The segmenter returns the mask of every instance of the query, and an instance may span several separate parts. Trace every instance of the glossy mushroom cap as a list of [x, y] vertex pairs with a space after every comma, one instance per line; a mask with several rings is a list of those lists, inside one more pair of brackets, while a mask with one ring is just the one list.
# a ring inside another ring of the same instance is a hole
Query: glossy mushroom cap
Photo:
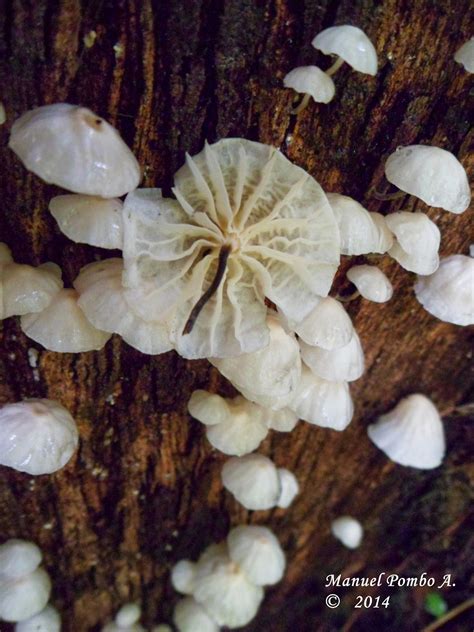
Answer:
[[462, 64], [466, 71], [470, 73], [474, 73], [474, 37], [472, 37], [460, 47], [455, 54], [454, 58], [456, 62]]
[[61, 626], [61, 618], [57, 610], [52, 605], [47, 605], [42, 611], [30, 618], [17, 623], [15, 627], [15, 632], [60, 632]]
[[[32, 542], [18, 539], [11, 539], [0, 545], [0, 579], [11, 578], [17, 578], [31, 573], [38, 567], [42, 559], [42, 553], [38, 546]], [[0, 412], [0, 426], [2, 422], [1, 419], [1, 409]]]
[[360, 340], [354, 329], [353, 335], [348, 344], [337, 349], [328, 350], [321, 347], [308, 345], [304, 341], [300, 340], [300, 346], [302, 359], [315, 375], [326, 380], [334, 382], [348, 382], [356, 380], [362, 376], [364, 369], [364, 355]]
[[350, 516], [341, 516], [332, 522], [331, 527], [331, 532], [337, 539], [341, 541], [343, 545], [350, 549], [354, 549], [359, 547], [362, 541], [363, 535], [363, 528], [359, 521]]
[[271, 459], [259, 454], [251, 454], [244, 456], [231, 458], [224, 464], [221, 476], [224, 487], [234, 496], [236, 500], [246, 508], [252, 510], [265, 510], [276, 506], [280, 495], [280, 482], [276, 466]]
[[386, 223], [397, 239], [388, 252], [402, 267], [410, 271], [426, 275], [432, 274], [439, 267], [439, 257], [438, 252], [441, 236], [438, 227], [424, 213], [400, 211], [386, 216]]
[[403, 191], [419, 198], [431, 207], [439, 207], [457, 214], [464, 212], [470, 206], [471, 194], [468, 179], [464, 168], [453, 154], [441, 148], [422, 145], [411, 145], [413, 146], [400, 147], [390, 155], [385, 164], [385, 173], [387, 180]]
[[381, 303], [389, 301], [393, 294], [393, 288], [391, 282], [387, 277], [378, 267], [369, 265], [352, 266], [347, 273], [347, 278], [355, 285], [361, 296], [371, 301]]
[[326, 73], [316, 66], [305, 66], [292, 69], [284, 78], [284, 87], [291, 88], [299, 93], [309, 94], [315, 102], [328, 103], [332, 100], [335, 94], [335, 86], [333, 80]]
[[260, 586], [274, 584], [282, 579], [286, 564], [285, 555], [276, 537], [268, 528], [251, 525], [242, 525], [232, 529], [227, 536], [227, 541], [230, 557], [253, 583]]
[[46, 182], [57, 185], [73, 192], [102, 197], [119, 197], [135, 189], [138, 185], [141, 177], [139, 165], [131, 151], [123, 141], [116, 129], [88, 108], [62, 103], [38, 107], [26, 113], [15, 122], [12, 128], [9, 146], [17, 155], [28, 170], [34, 173]]
[[375, 76], [377, 72], [378, 63], [376, 51], [372, 43], [365, 33], [357, 27], [349, 25], [341, 25], [328, 28], [319, 33], [312, 41], [312, 46], [327, 55], [336, 55], [341, 58], [357, 71], [363, 73]]

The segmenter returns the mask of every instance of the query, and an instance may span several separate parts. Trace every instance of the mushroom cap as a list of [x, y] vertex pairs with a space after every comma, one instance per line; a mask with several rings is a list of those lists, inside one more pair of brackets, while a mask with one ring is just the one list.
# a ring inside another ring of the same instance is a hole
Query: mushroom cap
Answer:
[[456, 52], [454, 57], [455, 61], [463, 65], [464, 68], [470, 73], [474, 73], [474, 37], [471, 37], [468, 41], [463, 44]]
[[277, 503], [277, 507], [287, 509], [293, 501], [295, 497], [299, 492], [299, 484], [294, 474], [288, 470], [283, 468], [278, 468], [278, 475], [280, 482], [280, 495]]
[[224, 464], [221, 475], [224, 487], [246, 508], [252, 510], [263, 510], [272, 508], [276, 505], [280, 494], [280, 482], [275, 464], [268, 458], [259, 454], [250, 454], [245, 456], [231, 458]]
[[58, 103], [37, 108], [25, 113], [12, 126], [9, 146], [17, 155], [28, 170], [34, 173], [46, 182], [57, 185], [73, 192], [108, 198], [121, 196], [136, 188], [141, 180], [140, 168], [136, 159], [115, 128], [87, 108], [63, 103]]
[[231, 628], [243, 626], [253, 619], [263, 598], [263, 589], [250, 581], [235, 562], [230, 559], [225, 543], [209, 547], [197, 562], [196, 586], [192, 597], [203, 606], [210, 616], [221, 626], [227, 626]]
[[298, 390], [290, 406], [293, 411], [302, 419], [310, 423], [323, 427], [328, 427], [340, 431], [344, 430], [351, 421], [354, 409], [347, 382], [335, 382], [324, 380], [313, 373], [307, 366], [303, 365], [302, 375]]
[[13, 579], [2, 577], [0, 579], [0, 619], [11, 622], [16, 622], [31, 618], [43, 610], [48, 602], [51, 590], [51, 582], [49, 576], [43, 568], [38, 568], [32, 572], [19, 578]]
[[227, 541], [230, 559], [235, 562], [250, 581], [258, 586], [271, 585], [280, 581], [283, 576], [286, 564], [285, 556], [277, 539], [271, 531], [265, 527], [250, 525], [242, 525], [232, 529], [227, 536]]
[[336, 193], [327, 193], [327, 197], [330, 203], [337, 221], [341, 238], [341, 253], [347, 255], [357, 255], [371, 253], [378, 253], [382, 254], [388, 251], [393, 244], [393, 237], [381, 214], [367, 211], [360, 203], [350, 197]]
[[438, 252], [440, 241], [440, 232], [436, 224], [429, 219], [427, 215], [419, 212], [414, 213], [401, 211], [386, 216], [386, 222], [390, 229], [396, 235], [396, 241], [389, 251], [389, 255], [407, 270], [426, 275], [432, 274], [439, 267], [439, 257]]
[[171, 571], [171, 582], [176, 591], [186, 595], [192, 595], [195, 586], [196, 564], [188, 560], [184, 559], [177, 562], [173, 567]]
[[192, 393], [191, 397], [188, 403], [188, 411], [192, 416], [202, 423], [209, 426], [228, 421], [231, 411], [227, 403], [226, 399], [216, 394], [213, 394], [203, 390], [198, 389]]
[[90, 245], [108, 249], [123, 249], [123, 229], [122, 210], [123, 204], [121, 200], [116, 198], [107, 199], [91, 196], [75, 194], [55, 196], [50, 202], [49, 210], [57, 222], [62, 233], [77, 243], [85, 243]]
[[89, 322], [78, 304], [79, 295], [74, 289], [63, 289], [56, 293], [49, 305], [41, 312], [37, 314], [28, 314], [21, 317], [21, 329], [30, 338], [52, 351], [67, 353], [76, 353], [102, 349], [110, 337], [110, 333], [97, 329]]
[[[219, 626], [210, 616], [203, 607], [197, 603], [195, 599], [190, 596], [179, 601], [176, 605], [173, 614], [173, 621], [179, 632], [219, 632]], [[171, 632], [171, 628], [167, 627]]]
[[315, 102], [327, 103], [331, 101], [335, 94], [335, 86], [332, 78], [319, 68], [315, 66], [302, 66], [294, 69], [287, 74], [283, 79], [285, 87], [290, 88], [299, 93], [309, 94]]
[[0, 297], [2, 301], [0, 305], [0, 317], [5, 318], [16, 315], [22, 315], [41, 312], [50, 304], [52, 300], [63, 287], [60, 268], [54, 264], [50, 263], [35, 267], [11, 262], [0, 266]]
[[336, 55], [340, 57], [351, 66], [355, 70], [359, 72], [375, 76], [377, 72], [378, 63], [376, 50], [372, 43], [365, 33], [360, 28], [350, 25], [342, 25], [328, 28], [320, 32], [312, 41], [312, 46], [327, 55]]
[[363, 528], [359, 521], [350, 516], [341, 516], [333, 521], [331, 525], [331, 532], [337, 539], [341, 541], [343, 545], [350, 549], [354, 549], [359, 547], [362, 541], [363, 535]]
[[30, 618], [17, 623], [15, 627], [15, 632], [60, 632], [61, 626], [61, 618], [57, 610], [51, 605], [47, 605], [42, 611]]
[[297, 415], [289, 408], [285, 408], [276, 411], [267, 409], [265, 417], [266, 423], [269, 429], [275, 430], [281, 432], [290, 432], [295, 428], [299, 420]]
[[431, 276], [418, 277], [414, 287], [416, 298], [428, 312], [443, 321], [463, 326], [474, 324], [474, 291], [473, 287], [474, 271], [474, 259], [469, 256], [458, 254], [441, 259], [439, 267]]
[[364, 353], [357, 333], [354, 329], [353, 335], [348, 344], [337, 349], [328, 350], [321, 347], [308, 345], [304, 341], [300, 340], [301, 355], [304, 362], [313, 372], [317, 376], [329, 381], [338, 382], [347, 382], [357, 380], [362, 376], [364, 369]]
[[74, 420], [68, 411], [59, 403], [48, 399], [28, 399], [21, 402], [7, 404], [0, 409], [0, 464], [7, 466], [32, 475], [48, 474], [57, 471], [66, 465], [77, 447], [78, 443], [78, 431]]
[[140, 618], [141, 614], [141, 609], [139, 605], [135, 603], [128, 603], [123, 605], [117, 613], [115, 618], [115, 622], [119, 627], [124, 628], [131, 626], [137, 623]]
[[170, 339], [168, 322], [145, 321], [131, 308], [124, 295], [125, 289], [122, 285], [123, 261], [117, 258], [112, 258], [106, 260], [92, 263], [83, 267], [74, 282], [74, 286], [79, 293], [78, 305], [89, 322], [100, 330], [118, 334], [130, 345], [143, 353], [155, 355], [166, 352], [173, 348]]
[[268, 427], [266, 423], [265, 409], [249, 401], [243, 397], [239, 396], [231, 400], [227, 400], [229, 408], [229, 415], [226, 420], [214, 425], [208, 425], [206, 432], [207, 439], [216, 448], [225, 454], [240, 456], [255, 451], [268, 433]]
[[412, 145], [399, 148], [389, 156], [385, 164], [386, 179], [403, 191], [419, 198], [431, 207], [439, 207], [457, 214], [464, 212], [469, 206], [471, 198], [470, 188], [465, 169], [453, 154], [441, 148], [423, 145]]
[[368, 300], [379, 303], [383, 303], [389, 301], [393, 294], [393, 288], [391, 282], [387, 277], [378, 267], [369, 265], [358, 265], [350, 268], [347, 273], [347, 277], [356, 287], [362, 296]]
[[[38, 546], [32, 542], [18, 539], [11, 539], [0, 545], [0, 581], [9, 578], [9, 579], [21, 577], [34, 571], [40, 565], [42, 558], [42, 553]], [[2, 426], [2, 409], [0, 409], [0, 429]]]
[[299, 337], [309, 345], [321, 347], [328, 350], [341, 348], [348, 344], [352, 338], [354, 330], [351, 319], [344, 308], [339, 301], [331, 297], [324, 298], [302, 322], [294, 325], [295, 330]]
[[13, 259], [10, 248], [4, 242], [0, 242], [0, 265], [2, 265], [13, 262]]
[[285, 331], [277, 316], [267, 315], [267, 323], [270, 334], [268, 345], [261, 350], [231, 358], [210, 358], [211, 363], [240, 390], [247, 390], [257, 397], [261, 395], [268, 398], [278, 398], [279, 409], [285, 407], [292, 397], [301, 373], [301, 364], [298, 343], [294, 335]]
[[380, 449], [393, 461], [402, 465], [423, 469], [432, 469], [438, 467], [442, 462], [445, 452], [445, 441], [443, 423], [436, 408], [429, 398], [421, 394], [413, 394], [403, 399], [390, 411], [380, 417], [375, 424], [369, 425], [368, 434], [373, 443]]

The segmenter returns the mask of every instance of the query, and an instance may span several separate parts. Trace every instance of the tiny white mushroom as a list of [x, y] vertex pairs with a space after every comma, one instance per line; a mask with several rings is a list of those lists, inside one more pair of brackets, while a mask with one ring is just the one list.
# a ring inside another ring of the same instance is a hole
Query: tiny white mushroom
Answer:
[[203, 607], [192, 597], [188, 597], [179, 601], [176, 605], [173, 614], [173, 620], [179, 632], [219, 632], [219, 626], [210, 616]]
[[[32, 542], [18, 539], [11, 539], [0, 545], [0, 580], [7, 578], [17, 578], [31, 573], [40, 565], [42, 558], [42, 553], [38, 546]], [[2, 423], [1, 410], [0, 411], [0, 428]]]
[[269, 429], [272, 429], [281, 432], [291, 432], [296, 426], [299, 420], [297, 415], [289, 408], [285, 408], [276, 411], [268, 409], [266, 415], [266, 423]]
[[336, 193], [327, 193], [327, 197], [330, 203], [336, 218], [340, 232], [341, 244], [341, 253], [347, 255], [357, 255], [371, 253], [383, 254], [389, 250], [393, 244], [393, 236], [385, 222], [385, 218], [381, 214], [367, 211], [359, 202], [347, 196]]
[[311, 97], [314, 101], [327, 104], [334, 98], [335, 92], [335, 86], [332, 78], [319, 68], [315, 66], [304, 66], [295, 68], [285, 76], [283, 81], [285, 86], [305, 95], [299, 106], [296, 109], [294, 113], [299, 113], [306, 107]]
[[474, 324], [474, 257], [458, 254], [441, 259], [439, 267], [431, 276], [418, 277], [414, 288], [417, 299], [429, 313], [443, 321], [463, 326]]
[[363, 535], [363, 528], [359, 521], [350, 516], [341, 516], [332, 522], [331, 527], [331, 532], [337, 539], [341, 541], [343, 545], [350, 549], [355, 549], [359, 547], [362, 541]]
[[301, 364], [298, 344], [295, 336], [285, 331], [277, 316], [269, 314], [267, 318], [267, 323], [270, 333], [270, 340], [268, 345], [261, 350], [231, 358], [211, 358], [210, 362], [242, 392], [250, 392], [258, 404], [264, 400], [264, 406], [270, 398], [274, 404], [272, 408], [284, 408], [292, 397], [301, 373]]
[[123, 260], [115, 258], [92, 263], [81, 269], [80, 273], [74, 282], [74, 286], [79, 293], [78, 305], [90, 323], [100, 330], [118, 334], [131, 346], [144, 353], [156, 355], [168, 351], [172, 348], [169, 335], [169, 327], [167, 322], [145, 321], [135, 312], [125, 298], [125, 289], [122, 284]]
[[51, 590], [51, 581], [46, 571], [40, 567], [35, 570], [21, 577], [15, 578], [0, 577], [0, 619], [11, 622], [18, 622], [32, 617], [42, 611], [48, 602]]
[[171, 573], [171, 582], [176, 591], [186, 595], [192, 594], [194, 589], [196, 572], [196, 564], [195, 564], [189, 560], [181, 560], [173, 566]]
[[263, 597], [263, 589], [251, 582], [247, 576], [241, 569], [229, 556], [225, 543], [208, 548], [197, 562], [196, 585], [193, 595], [194, 599], [203, 606], [210, 616], [221, 626], [227, 626], [232, 628], [246, 625], [256, 614]]
[[423, 469], [432, 469], [438, 467], [442, 462], [445, 452], [445, 441], [443, 423], [436, 408], [429, 398], [421, 394], [413, 394], [401, 400], [394, 409], [379, 418], [375, 424], [369, 425], [368, 434], [373, 443], [380, 449], [393, 461], [402, 465]]
[[463, 65], [466, 71], [470, 73], [474, 73], [474, 37], [471, 37], [468, 41], [463, 44], [456, 52], [454, 57], [455, 61]]
[[221, 475], [224, 487], [246, 508], [252, 510], [265, 510], [276, 506], [280, 495], [280, 482], [276, 466], [271, 459], [259, 454], [251, 454], [230, 459], [224, 464]]
[[403, 268], [421, 274], [430, 275], [439, 267], [439, 257], [438, 252], [440, 241], [440, 232], [437, 226], [424, 214], [418, 212], [414, 213], [402, 211], [386, 215], [387, 224], [396, 237], [396, 241], [388, 252]]
[[352, 419], [354, 408], [347, 382], [334, 382], [325, 380], [317, 376], [307, 367], [303, 364], [303, 371], [299, 386], [290, 407], [299, 417], [309, 423], [324, 427], [328, 427], [340, 431], [344, 430]]
[[385, 173], [387, 180], [403, 191], [424, 201], [427, 205], [440, 208], [458, 214], [463, 212], [469, 207], [471, 196], [469, 183], [464, 167], [452, 153], [437, 147], [421, 145], [412, 145], [399, 148], [389, 156], [385, 164]]
[[107, 199], [91, 196], [73, 194], [56, 196], [50, 201], [49, 210], [57, 222], [62, 233], [74, 241], [108, 249], [123, 249], [123, 229], [122, 210], [123, 204], [121, 200], [116, 198]]
[[378, 267], [369, 265], [358, 265], [350, 268], [347, 273], [347, 278], [355, 285], [361, 296], [373, 302], [382, 303], [389, 301], [393, 294], [393, 288], [391, 282], [387, 277]]
[[362, 376], [364, 369], [364, 355], [360, 340], [354, 329], [353, 335], [348, 344], [337, 349], [328, 350], [321, 347], [308, 345], [304, 341], [300, 340], [301, 355], [304, 362], [317, 376], [329, 381], [338, 382], [347, 382], [357, 380]]
[[339, 301], [331, 297], [324, 298], [302, 322], [294, 324], [294, 330], [303, 341], [313, 346], [318, 346], [329, 350], [343, 347], [349, 343], [353, 335], [354, 330], [351, 319], [344, 308]]
[[28, 399], [21, 402], [7, 404], [0, 409], [0, 464], [7, 466], [32, 475], [48, 474], [57, 471], [66, 465], [76, 449], [78, 444], [78, 433], [75, 421], [67, 410], [60, 403], [47, 399]]
[[27, 168], [48, 183], [52, 183], [77, 193], [108, 198], [121, 196], [135, 189], [138, 185], [141, 177], [140, 168], [135, 158], [116, 130], [110, 124], [87, 108], [63, 103], [58, 103], [37, 108], [26, 113], [13, 124], [9, 145]]
[[209, 426], [225, 422], [229, 419], [230, 409], [226, 399], [216, 394], [210, 393], [204, 390], [198, 389], [192, 393], [191, 397], [188, 403], [188, 410], [190, 414], [202, 423]]
[[55, 294], [48, 307], [38, 314], [28, 314], [21, 317], [21, 329], [30, 338], [52, 351], [67, 353], [76, 353], [102, 349], [112, 334], [97, 329], [89, 322], [78, 304], [79, 295], [74, 289], [64, 289]]
[[47, 605], [41, 612], [28, 619], [22, 621], [16, 624], [15, 628], [15, 632], [60, 632], [61, 626], [61, 618], [57, 610], [51, 605]]
[[372, 43], [365, 33], [360, 28], [350, 25], [342, 25], [328, 28], [320, 32], [312, 41], [312, 46], [327, 55], [337, 55], [339, 59], [336, 62], [333, 67], [329, 69], [328, 74], [334, 74], [344, 60], [347, 63], [355, 70], [362, 73], [375, 76], [377, 72], [378, 63], [376, 51]]
[[51, 303], [63, 286], [60, 268], [54, 264], [50, 263], [35, 267], [11, 262], [0, 265], [0, 318], [6, 318], [16, 315], [22, 315], [41, 312]]
[[141, 615], [141, 609], [139, 605], [134, 603], [129, 603], [123, 605], [117, 613], [114, 621], [107, 624], [102, 628], [102, 632], [146, 632], [145, 630], [138, 622]]
[[289, 507], [293, 501], [295, 497], [299, 492], [299, 484], [294, 474], [288, 470], [283, 468], [278, 468], [278, 475], [280, 483], [280, 495], [277, 502], [277, 506], [285, 509]]
[[227, 541], [230, 557], [253, 583], [259, 586], [272, 585], [280, 581], [283, 576], [286, 564], [285, 556], [277, 539], [271, 531], [265, 527], [250, 525], [242, 525], [232, 529], [227, 536]]

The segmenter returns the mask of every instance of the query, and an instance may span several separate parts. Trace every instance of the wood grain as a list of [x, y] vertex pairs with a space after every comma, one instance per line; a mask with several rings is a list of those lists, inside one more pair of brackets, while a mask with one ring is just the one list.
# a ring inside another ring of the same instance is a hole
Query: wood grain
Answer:
[[[471, 331], [435, 320], [415, 300], [412, 288], [414, 277], [385, 256], [379, 263], [395, 285], [394, 299], [382, 306], [359, 299], [348, 306], [368, 359], [366, 373], [352, 388], [357, 413], [347, 431], [339, 433], [300, 423], [291, 434], [271, 433], [260, 450], [296, 473], [303, 491], [289, 511], [246, 512], [221, 489], [220, 470], [225, 457], [209, 447], [200, 424], [189, 417], [185, 406], [194, 388], [205, 388], [231, 395], [232, 387], [205, 361], [187, 361], [172, 352], [155, 358], [142, 355], [114, 337], [102, 352], [75, 355], [50, 353], [24, 337], [15, 318], [0, 324], [0, 403], [31, 397], [48, 397], [63, 402], [77, 419], [81, 437], [80, 450], [67, 467], [55, 475], [34, 478], [0, 467], [0, 541], [13, 536], [32, 539], [42, 547], [54, 585], [52, 600], [63, 613], [65, 632], [97, 631], [126, 600], [141, 600], [146, 625], [169, 619], [177, 596], [169, 583], [169, 568], [182, 557], [195, 557], [210, 542], [224, 537], [230, 526], [244, 522], [267, 524], [277, 533], [288, 555], [286, 579], [270, 590], [257, 618], [246, 631], [418, 630], [432, 620], [423, 610], [424, 589], [384, 589], [393, 601], [387, 610], [353, 610], [357, 589], [341, 589], [342, 605], [333, 612], [325, 607], [325, 575], [343, 573], [372, 577], [383, 571], [411, 575], [452, 573], [457, 586], [441, 591], [452, 608], [468, 597], [472, 516], [468, 511], [474, 473], [469, 451], [473, 426], [453, 409], [473, 400]], [[71, 242], [60, 234], [46, 206], [57, 190], [27, 173], [6, 146], [12, 120], [36, 105], [64, 101], [86, 105], [116, 125], [145, 168], [144, 185], [168, 188], [187, 151], [195, 154], [207, 140], [238, 136], [273, 144], [315, 177], [327, 191], [346, 192], [380, 213], [416, 208], [426, 211], [442, 230], [442, 254], [467, 253], [472, 236], [472, 211], [459, 216], [429, 208], [413, 198], [380, 203], [368, 194], [372, 185], [384, 189], [383, 166], [385, 157], [400, 144], [433, 143], [454, 152], [471, 173], [472, 77], [453, 61], [454, 52], [472, 34], [474, 19], [470, 0], [105, 0], [0, 0], [0, 94], [9, 119], [0, 129], [0, 240], [8, 242], [18, 262], [37, 264], [50, 260], [61, 265], [68, 286], [84, 264], [109, 253]], [[448, 454], [442, 467], [425, 473], [390, 463], [369, 441], [364, 428], [401, 397], [415, 391], [427, 393], [445, 414]], [[282, 87], [282, 77], [297, 64], [329, 65], [329, 60], [311, 47], [311, 38], [324, 27], [347, 22], [362, 27], [375, 42], [381, 64], [375, 79], [343, 67], [335, 77], [337, 96], [327, 107], [313, 103], [295, 120], [291, 115], [293, 94]], [[360, 518], [367, 533], [362, 547], [354, 553], [344, 549], [329, 535], [330, 520], [346, 512]], [[344, 273], [354, 261], [345, 257], [333, 289], [345, 287]], [[28, 348], [39, 350], [39, 371], [36, 377], [28, 362]], [[469, 613], [453, 622], [450, 630], [464, 630]], [[89, 49], [82, 38], [93, 29], [98, 35]]]

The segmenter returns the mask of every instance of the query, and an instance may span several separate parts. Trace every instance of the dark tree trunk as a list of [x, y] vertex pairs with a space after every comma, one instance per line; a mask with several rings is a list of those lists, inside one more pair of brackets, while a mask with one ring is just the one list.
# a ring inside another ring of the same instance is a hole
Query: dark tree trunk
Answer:
[[[356, 594], [368, 594], [367, 589], [325, 589], [324, 576], [342, 573], [374, 578], [380, 572], [418, 576], [425, 571], [438, 579], [451, 572], [456, 586], [440, 590], [451, 608], [468, 598], [470, 569], [469, 486], [474, 474], [468, 460], [468, 420], [453, 409], [472, 400], [472, 340], [467, 329], [440, 322], [422, 309], [413, 296], [414, 277], [385, 256], [380, 263], [395, 287], [394, 298], [384, 306], [357, 299], [348, 308], [362, 340], [367, 360], [367, 372], [352, 388], [357, 414], [343, 434], [300, 423], [291, 434], [271, 433], [260, 450], [296, 473], [303, 491], [289, 511], [246, 512], [222, 489], [219, 472], [226, 457], [210, 448], [201, 425], [188, 417], [186, 405], [192, 390], [205, 387], [229, 395], [233, 388], [205, 361], [186, 361], [173, 352], [152, 358], [141, 354], [114, 337], [102, 352], [73, 355], [45, 351], [23, 335], [15, 318], [0, 324], [0, 403], [34, 396], [60, 400], [78, 420], [81, 438], [80, 450], [67, 467], [55, 475], [35, 478], [0, 467], [0, 540], [19, 536], [39, 543], [54, 584], [52, 599], [62, 613], [66, 632], [97, 630], [126, 600], [142, 600], [146, 625], [169, 619], [177, 597], [169, 582], [169, 569], [179, 558], [196, 556], [210, 542], [224, 537], [230, 526], [248, 521], [272, 527], [287, 551], [288, 567], [284, 580], [269, 592], [257, 618], [246, 631], [419, 630], [432, 620], [423, 610], [424, 589], [384, 588], [371, 594], [392, 595], [389, 609], [354, 609]], [[197, 153], [205, 140], [239, 136], [279, 146], [292, 161], [308, 170], [326, 190], [343, 192], [384, 213], [402, 208], [428, 208], [413, 198], [387, 204], [369, 196], [370, 186], [382, 186], [384, 158], [400, 144], [433, 143], [452, 151], [468, 166], [471, 76], [452, 60], [455, 51], [472, 34], [474, 21], [469, 0], [273, 0], [36, 0], [0, 0], [0, 95], [7, 111], [7, 123], [0, 128], [1, 186], [0, 239], [11, 247], [16, 261], [35, 264], [51, 260], [61, 265], [68, 285], [84, 264], [109, 253], [73, 243], [60, 234], [46, 207], [55, 190], [27, 173], [6, 146], [12, 120], [34, 106], [61, 101], [85, 104], [117, 126], [145, 168], [144, 186], [169, 186], [186, 152]], [[394, 465], [368, 441], [365, 428], [406, 393], [426, 392], [445, 413], [448, 451], [443, 467], [426, 472]], [[281, 86], [284, 74], [297, 65], [329, 63], [309, 43], [320, 29], [343, 22], [358, 25], [368, 33], [377, 47], [381, 67], [375, 79], [351, 71], [346, 65], [336, 76], [337, 96], [329, 106], [310, 105], [296, 120], [290, 116], [293, 94]], [[473, 216], [428, 210], [442, 231], [441, 254], [467, 253]], [[330, 520], [344, 512], [360, 518], [367, 532], [362, 548], [349, 553], [329, 535]], [[338, 591], [344, 602], [337, 610], [324, 607], [327, 593]], [[39, 350], [39, 378], [28, 364], [28, 348]], [[456, 619], [451, 630], [467, 630], [467, 614]], [[349, 261], [346, 257], [334, 287], [341, 288]], [[82, 38], [93, 29], [98, 36], [89, 49]]]

